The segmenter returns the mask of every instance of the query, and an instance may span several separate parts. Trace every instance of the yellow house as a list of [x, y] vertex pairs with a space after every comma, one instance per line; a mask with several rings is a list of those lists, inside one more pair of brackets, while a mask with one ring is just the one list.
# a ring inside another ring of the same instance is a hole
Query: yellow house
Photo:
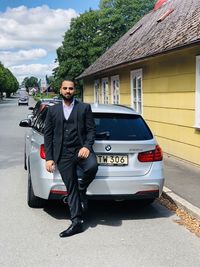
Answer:
[[143, 115], [152, 130], [165, 153], [172, 155], [200, 166], [200, 18], [200, 1], [194, 0], [168, 0], [165, 4], [146, 15], [95, 62], [77, 78], [83, 79], [84, 87], [83, 97], [85, 102], [93, 102], [117, 104], [121, 104], [130, 106]]

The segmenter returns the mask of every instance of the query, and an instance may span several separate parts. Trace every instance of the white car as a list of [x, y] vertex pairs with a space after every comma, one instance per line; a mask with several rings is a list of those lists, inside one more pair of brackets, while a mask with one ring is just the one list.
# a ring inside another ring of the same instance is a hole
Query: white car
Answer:
[[18, 96], [19, 94], [18, 102], [18, 106], [21, 105], [27, 105], [28, 107], [29, 101], [29, 96], [25, 89], [21, 90], [23, 89], [19, 90], [18, 91]]
[[[96, 126], [96, 138], [94, 148], [99, 165], [98, 171], [96, 177], [88, 188], [87, 193], [88, 198], [121, 200], [130, 199], [136, 199], [150, 203], [160, 196], [162, 192], [164, 182], [162, 150], [142, 117], [132, 109], [124, 106], [117, 105], [91, 104]], [[30, 119], [26, 119], [20, 122], [20, 126], [25, 127], [30, 127], [25, 137], [25, 168], [28, 172], [28, 205], [31, 207], [42, 207], [46, 199], [67, 199], [67, 191], [57, 168], [53, 174], [47, 172], [45, 168], [45, 162], [44, 139], [43, 135], [45, 119], [47, 113], [48, 103], [37, 116], [33, 125]], [[78, 173], [79, 180], [81, 178], [81, 169]]]

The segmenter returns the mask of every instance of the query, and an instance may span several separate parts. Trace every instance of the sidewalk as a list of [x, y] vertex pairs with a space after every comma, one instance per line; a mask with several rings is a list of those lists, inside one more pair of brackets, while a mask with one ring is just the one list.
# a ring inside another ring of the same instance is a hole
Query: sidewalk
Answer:
[[200, 219], [200, 167], [195, 166], [175, 158], [172, 156], [164, 155], [164, 167], [165, 181], [164, 188], [163, 192], [169, 197], [180, 207], [188, 211], [193, 217]]

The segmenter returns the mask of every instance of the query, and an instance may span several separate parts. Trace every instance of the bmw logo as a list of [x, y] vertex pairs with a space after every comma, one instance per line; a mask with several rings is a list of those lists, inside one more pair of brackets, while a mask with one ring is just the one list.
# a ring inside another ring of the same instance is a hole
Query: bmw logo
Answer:
[[110, 151], [111, 150], [111, 146], [110, 145], [106, 145], [105, 148], [106, 151]]

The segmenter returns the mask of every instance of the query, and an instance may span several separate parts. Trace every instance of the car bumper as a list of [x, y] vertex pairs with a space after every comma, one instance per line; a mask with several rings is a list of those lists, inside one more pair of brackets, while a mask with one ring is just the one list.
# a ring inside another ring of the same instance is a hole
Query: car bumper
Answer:
[[22, 104], [27, 105], [28, 103], [27, 99], [26, 101], [18, 101], [18, 104]]
[[[163, 190], [164, 178], [162, 175], [158, 176], [159, 172], [156, 178], [152, 179], [147, 175], [144, 177], [139, 176], [137, 177], [106, 177], [96, 176], [95, 180], [91, 183], [87, 190], [87, 194], [89, 198], [98, 199], [114, 199], [118, 200], [125, 199], [135, 199], [156, 198], [160, 196]], [[40, 177], [36, 183], [33, 180], [33, 186], [35, 195], [41, 198], [46, 199], [61, 199], [67, 195], [67, 191], [65, 186], [61, 179], [60, 175], [51, 174], [47, 173], [43, 178]]]

